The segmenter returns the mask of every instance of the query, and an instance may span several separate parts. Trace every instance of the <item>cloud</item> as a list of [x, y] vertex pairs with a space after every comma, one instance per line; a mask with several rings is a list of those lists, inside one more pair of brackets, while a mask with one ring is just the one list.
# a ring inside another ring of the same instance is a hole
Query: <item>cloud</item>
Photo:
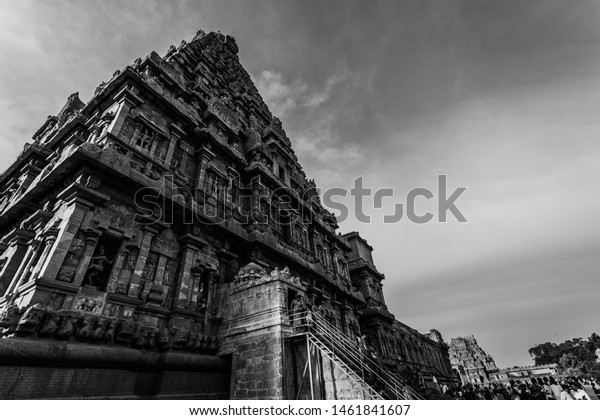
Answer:
[[330, 97], [331, 93], [333, 89], [338, 83], [342, 82], [347, 79], [347, 75], [345, 71], [344, 73], [337, 73], [332, 75], [328, 77], [325, 84], [325, 88], [320, 92], [315, 92], [311, 95], [305, 100], [306, 105], [310, 107], [316, 107], [321, 105], [325, 103]]
[[320, 89], [319, 83], [309, 84], [299, 79], [293, 80], [273, 70], [264, 70], [253, 78], [256, 86], [272, 113], [282, 120], [301, 163], [306, 165], [305, 170], [310, 177], [314, 177], [322, 188], [336, 186], [347, 181], [349, 168], [363, 161], [364, 157], [362, 145], [343, 141], [335, 126], [339, 121], [340, 114], [347, 108], [344, 103], [331, 101], [332, 97], [345, 81], [349, 80], [348, 70], [342, 70], [327, 77]]
[[[163, 55], [169, 45], [191, 39], [198, 28], [232, 34], [240, 46], [240, 59], [274, 114], [279, 115], [308, 177], [321, 187], [346, 186], [362, 174], [369, 188], [392, 187], [404, 194], [413, 187], [433, 187], [438, 173], [448, 173], [449, 185], [469, 187], [459, 203], [470, 223], [371, 225], [343, 222], [342, 231], [357, 230], [374, 246], [378, 268], [386, 274], [386, 297], [400, 319], [419, 328], [439, 327], [445, 335], [474, 333], [484, 341], [496, 340], [493, 355], [508, 361], [514, 354], [514, 333], [548, 332], [548, 325], [560, 324], [564, 331], [598, 317], [598, 308], [587, 304], [588, 316], [577, 310], [556, 316], [557, 302], [540, 299], [515, 285], [537, 284], [552, 274], [542, 268], [557, 258], [555, 251], [581, 245], [581, 254], [598, 238], [597, 219], [600, 203], [594, 182], [600, 177], [599, 124], [594, 112], [600, 105], [600, 27], [597, 23], [600, 1], [493, 0], [373, 2], [343, 0], [290, 2], [181, 1], [174, 4], [155, 0], [77, 2], [21, 0], [3, 3], [0, 24], [0, 171], [8, 166], [48, 114], [57, 113], [69, 94], [78, 90], [85, 101], [99, 83], [124, 66], [154, 50]], [[588, 302], [593, 293], [576, 281], [599, 272], [591, 263], [579, 264], [575, 255], [565, 255], [564, 277], [572, 276], [568, 302], [576, 309], [577, 299]], [[523, 296], [504, 308], [495, 300], [487, 313], [485, 304], [497, 294], [509, 300], [510, 289]], [[519, 256], [530, 260], [531, 270], [518, 272]], [[539, 295], [564, 296], [563, 289], [548, 288]], [[470, 307], [453, 317], [448, 316], [453, 304]], [[482, 279], [492, 278], [508, 286], [501, 290]], [[469, 317], [481, 320], [480, 326], [467, 331]], [[512, 274], [501, 277], [494, 272], [498, 260], [503, 264], [500, 271]]]
[[299, 80], [291, 82], [287, 82], [281, 74], [270, 70], [264, 70], [256, 77], [254, 77], [255, 84], [272, 113], [282, 119], [286, 117], [290, 111], [294, 110], [302, 99], [307, 89], [306, 84]]

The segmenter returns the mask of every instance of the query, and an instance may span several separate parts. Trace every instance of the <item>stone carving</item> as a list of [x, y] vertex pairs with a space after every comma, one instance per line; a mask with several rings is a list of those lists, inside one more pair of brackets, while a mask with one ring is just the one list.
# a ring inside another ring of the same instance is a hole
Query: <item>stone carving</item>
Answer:
[[112, 318], [110, 322], [107, 330], [104, 337], [105, 342], [109, 343], [113, 343], [115, 338], [115, 333], [119, 320], [115, 318]]
[[103, 91], [107, 84], [106, 82], [102, 81], [97, 87], [94, 92], [94, 96], [96, 96], [100, 94]]
[[205, 313], [207, 305], [207, 300], [205, 295], [205, 291], [201, 289], [199, 293], [196, 309], [196, 312], [201, 313]]
[[70, 338], [74, 330], [74, 322], [77, 318], [70, 312], [63, 312], [60, 317], [61, 317], [61, 323], [60, 327], [56, 333], [56, 336], [63, 339], [67, 339]]
[[286, 266], [281, 272], [277, 267], [272, 271], [270, 275], [273, 280], [282, 280], [297, 286], [301, 286], [303, 285], [299, 277], [291, 275], [289, 268]]
[[89, 285], [94, 287], [98, 287], [100, 282], [99, 276], [105, 271], [109, 271], [111, 266], [114, 261], [114, 258], [110, 259], [105, 255], [105, 251], [103, 246], [99, 245], [94, 257], [93, 256], [86, 272], [82, 285]]
[[151, 304], [155, 304], [160, 306], [164, 305], [166, 300], [168, 291], [168, 287], [150, 281], [146, 281], [140, 294], [140, 299], [144, 302]]
[[99, 314], [101, 310], [102, 304], [103, 303], [101, 299], [96, 299], [89, 297], [83, 297], [78, 299], [75, 305], [75, 310], [79, 311], [95, 313]]
[[59, 311], [37, 304], [26, 309], [23, 315], [19, 317], [20, 310], [16, 305], [12, 305], [5, 309], [0, 318], [0, 337], [16, 331], [18, 335], [25, 336], [37, 334], [41, 337], [68, 340], [74, 337], [80, 341], [98, 342], [111, 344], [128, 345], [134, 348], [156, 349], [160, 351], [165, 351], [172, 348], [192, 352], [216, 352], [218, 344], [215, 337], [211, 338], [182, 328], [173, 327], [169, 330], [165, 328], [156, 329], [142, 326], [132, 319], [130, 311], [123, 310], [123, 313], [131, 318], [127, 319], [71, 312], [63, 310]]
[[58, 281], [68, 282], [72, 282], [79, 262], [83, 254], [84, 247], [85, 243], [83, 239], [78, 236], [73, 239], [71, 246], [59, 271], [57, 277]]
[[287, 135], [282, 126], [282, 124], [279, 118], [275, 117], [273, 117], [269, 126], [267, 127], [266, 131], [271, 131], [282, 141], [289, 147], [291, 147], [291, 143]]
[[39, 332], [40, 335], [45, 336], [54, 334], [58, 330], [58, 326], [60, 321], [60, 316], [57, 312], [49, 312], [46, 313], [44, 322]]
[[145, 347], [151, 349], [155, 347], [157, 331], [153, 329], [148, 329], [146, 332], [146, 336]]
[[24, 335], [31, 334], [35, 332], [39, 326], [44, 312], [40, 304], [36, 304], [27, 308], [25, 312], [22, 316], [18, 323], [16, 330], [17, 334]]
[[90, 335], [92, 331], [94, 320], [94, 318], [90, 316], [85, 316], [81, 322], [81, 326], [77, 329], [76, 336], [81, 339], [87, 339]]
[[104, 337], [105, 331], [109, 321], [107, 318], [101, 318], [96, 325], [95, 329], [91, 332], [90, 336], [91, 340], [98, 341], [102, 340]]
[[126, 321], [122, 322], [118, 333], [116, 337], [116, 342], [129, 342], [133, 336], [137, 328], [137, 324], [131, 320]]
[[126, 295], [128, 290], [128, 284], [124, 282], [118, 282], [115, 287], [115, 293]]
[[197, 335], [195, 339], [194, 347], [193, 348], [195, 352], [199, 352], [206, 351], [207, 349], [207, 337], [202, 335]]
[[163, 285], [164, 285], [168, 286], [172, 284], [175, 278], [177, 269], [177, 261], [173, 259], [168, 259], [165, 266], [165, 270], [163, 280]]
[[208, 350], [209, 352], [214, 353], [217, 351], [218, 347], [218, 341], [217, 337], [211, 336], [213, 337], [209, 337]]
[[4, 335], [10, 334], [14, 332], [18, 324], [20, 316], [20, 308], [16, 305], [12, 304], [7, 306], [4, 310], [0, 316], [0, 332]]
[[213, 113], [226, 125], [234, 132], [238, 132], [240, 128], [239, 121], [239, 117], [235, 111], [230, 108], [227, 104], [228, 100], [226, 96], [222, 96], [221, 98], [214, 97], [210, 100], [208, 104], [209, 110]]
[[133, 210], [126, 206], [116, 204], [112, 204], [106, 207], [100, 207], [98, 210], [97, 216], [107, 221], [113, 227], [121, 229], [127, 229], [132, 227], [135, 213]]
[[75, 92], [69, 96], [66, 103], [61, 110], [57, 116], [58, 122], [59, 125], [63, 125], [70, 119], [74, 116], [78, 114], [85, 104], [79, 99], [78, 92]]
[[252, 282], [263, 278], [268, 277], [266, 270], [262, 267], [255, 263], [252, 262], [241, 268], [235, 277], [233, 282], [237, 284], [240, 283]]
[[141, 326], [139, 324], [132, 338], [132, 343], [131, 343], [133, 348], [142, 348], [145, 346], [146, 340], [146, 332], [144, 328]]
[[159, 351], [164, 351], [169, 349], [170, 347], [170, 333], [169, 331], [165, 326], [158, 331], [156, 343]]
[[279, 270], [277, 267], [269, 274], [267, 274], [266, 270], [257, 264], [253, 263], [250, 263], [241, 268], [237, 275], [234, 278], [234, 285], [250, 284], [258, 284], [269, 281], [276, 280], [280, 280], [299, 287], [303, 286], [303, 283], [298, 276], [292, 276], [288, 267], [286, 266], [283, 270]]
[[188, 343], [190, 343], [191, 331], [180, 329], [175, 332], [173, 339], [173, 346], [178, 349], [187, 349], [188, 347]]
[[[298, 294], [292, 301], [290, 305], [290, 314], [289, 316], [290, 320], [290, 324], [293, 326], [297, 326], [295, 325], [302, 322], [298, 319], [300, 318], [302, 312], [306, 310], [308, 306], [308, 302], [305, 296]], [[271, 275], [273, 276], [273, 272]]]
[[179, 251], [179, 246], [176, 237], [174, 233], [171, 229], [165, 229], [153, 239], [151, 247], [151, 251], [164, 255], [171, 258], [175, 258]]
[[157, 253], [152, 252], [148, 255], [144, 269], [142, 275], [142, 279], [150, 282], [154, 280], [155, 273], [159, 258]]

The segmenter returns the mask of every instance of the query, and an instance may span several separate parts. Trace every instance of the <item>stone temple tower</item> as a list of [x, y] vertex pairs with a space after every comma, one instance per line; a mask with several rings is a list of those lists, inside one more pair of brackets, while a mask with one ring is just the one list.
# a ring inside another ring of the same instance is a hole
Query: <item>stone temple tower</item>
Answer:
[[[199, 31], [191, 41], [172, 46], [163, 57], [154, 52], [115, 72], [109, 81], [101, 83], [87, 103], [73, 93], [57, 115], [48, 117], [14, 163], [0, 177], [0, 398], [356, 398], [419, 397], [413, 388], [430, 385], [434, 374], [438, 382], [455, 380], [448, 366], [448, 346], [397, 322], [385, 306], [381, 286], [383, 277], [354, 242], [365, 242], [355, 233], [349, 236], [338, 235], [335, 217], [321, 205], [314, 181], [307, 179], [278, 118], [271, 114], [239, 60], [237, 43], [231, 36]], [[425, 381], [412, 383], [417, 371]]]

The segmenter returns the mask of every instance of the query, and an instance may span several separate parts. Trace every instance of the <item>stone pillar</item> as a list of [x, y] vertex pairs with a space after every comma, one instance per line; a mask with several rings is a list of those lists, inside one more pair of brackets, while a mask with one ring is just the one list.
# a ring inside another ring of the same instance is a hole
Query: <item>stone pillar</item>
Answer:
[[73, 282], [73, 285], [78, 286], [82, 284], [86, 272], [88, 267], [97, 245], [100, 236], [102, 232], [98, 230], [94, 229], [88, 229], [84, 232], [85, 238], [85, 245], [83, 253], [77, 267]]
[[35, 235], [33, 232], [22, 229], [14, 229], [5, 239], [8, 243], [7, 247], [9, 248], [5, 254], [7, 259], [0, 273], [0, 297], [7, 290], [9, 285], [18, 273], [18, 270], [20, 266], [26, 259], [28, 248], [27, 244]]
[[117, 136], [121, 130], [124, 123], [127, 117], [130, 113], [131, 109], [144, 102], [142, 99], [138, 97], [126, 87], [115, 95], [114, 100], [119, 102], [119, 106], [115, 118], [111, 122], [107, 129], [107, 132], [113, 135]]
[[25, 259], [19, 268], [17, 274], [13, 280], [9, 288], [9, 293], [15, 292], [17, 288], [27, 281], [30, 275], [32, 269], [32, 265], [35, 263], [36, 257], [40, 251], [40, 246], [42, 246], [42, 242], [38, 239], [34, 239], [29, 242], [29, 250]]
[[94, 207], [94, 204], [98, 204], [106, 201], [109, 197], [92, 189], [79, 184], [73, 184], [58, 195], [57, 198], [64, 200], [66, 208], [61, 216], [63, 220], [60, 227], [56, 238], [50, 251], [49, 257], [44, 263], [40, 270], [39, 278], [46, 280], [55, 280], [68, 253], [73, 240], [78, 232], [86, 212]]
[[110, 273], [107, 285], [107, 291], [111, 292], [115, 292], [117, 286], [117, 282], [120, 276], [120, 274], [123, 270], [126, 263], [129, 255], [129, 251], [127, 249], [128, 241], [123, 241], [118, 252], [116, 259], [112, 267], [111, 273]]
[[341, 326], [342, 332], [346, 335], [351, 337], [350, 330], [348, 322], [348, 313], [351, 308], [345, 304], [341, 304], [339, 307]]
[[176, 147], [182, 136], [182, 130], [175, 125], [171, 125], [171, 135], [169, 141], [165, 158], [164, 163], [168, 168], [171, 168], [171, 162], [174, 151]]
[[192, 270], [195, 264], [194, 257], [199, 250], [207, 243], [200, 238], [190, 234], [187, 234], [178, 239], [181, 245], [178, 275], [173, 302], [173, 309], [182, 309], [186, 308], [186, 305], [189, 301], [191, 307], [191, 296], [193, 287]]
[[140, 123], [136, 122], [135, 124], [134, 122], [134, 132], [129, 140], [129, 144], [133, 147], [134, 147], [136, 151], [140, 152], [140, 148], [136, 146], [136, 141], [139, 137], [141, 132], [142, 127]]
[[135, 262], [134, 257], [137, 261], [137, 255], [133, 256], [137, 251], [136, 247], [132, 247], [127, 249], [122, 253], [123, 259], [122, 264], [117, 277], [114, 288], [115, 292], [123, 294], [127, 294], [127, 293], [132, 275], [135, 268]]
[[234, 203], [233, 202], [232, 192], [235, 180], [238, 179], [239, 181], [239, 174], [235, 171], [231, 170], [231, 167], [228, 171], [228, 175], [226, 193], [226, 207], [228, 208], [232, 208]]
[[54, 243], [55, 243], [58, 233], [58, 229], [50, 229], [46, 234], [46, 235], [43, 239], [44, 243], [44, 247], [41, 255], [35, 267], [33, 267], [32, 272], [30, 279], [35, 279], [40, 272], [42, 267], [45, 263], [51, 250]]
[[154, 228], [147, 226], [143, 228], [143, 236], [140, 249], [134, 271], [131, 277], [128, 295], [132, 297], [138, 298], [141, 291], [141, 284], [143, 272], [150, 249], [152, 239], [158, 231]]
[[[284, 335], [291, 330], [287, 322], [287, 311], [285, 299], [287, 287], [285, 282], [267, 276], [265, 272], [257, 271], [256, 267], [251, 267], [255, 274], [250, 274], [241, 280], [236, 280], [232, 288], [225, 309], [226, 317], [221, 356], [229, 354], [233, 356], [231, 387], [231, 399], [284, 399]], [[247, 266], [240, 270], [240, 274], [245, 270]]]
[[164, 276], [165, 268], [167, 260], [167, 256], [160, 254], [158, 263], [154, 278], [153, 277], [153, 281], [154, 283], [162, 285], [163, 280]]
[[196, 157], [197, 161], [197, 173], [196, 178], [194, 183], [194, 187], [196, 191], [204, 189], [204, 184], [206, 173], [208, 167], [208, 163], [213, 159], [215, 155], [211, 151], [204, 147], [202, 147], [197, 153]]
[[[261, 191], [260, 178], [257, 177], [251, 180], [251, 216], [253, 221], [258, 222], [262, 222], [263, 218], [261, 212], [260, 205]], [[292, 227], [291, 225], [287, 227], [290, 231], [290, 238], [292, 235]], [[288, 219], [288, 223], [291, 223], [291, 216], [289, 221]]]

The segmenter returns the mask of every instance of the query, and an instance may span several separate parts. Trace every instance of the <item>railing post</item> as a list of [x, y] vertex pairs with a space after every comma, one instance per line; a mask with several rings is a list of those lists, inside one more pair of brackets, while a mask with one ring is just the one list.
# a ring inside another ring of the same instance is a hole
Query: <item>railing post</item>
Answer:
[[306, 341], [307, 343], [307, 353], [309, 372], [309, 378], [310, 382], [311, 396], [312, 400], [314, 400], [314, 390], [313, 383], [312, 366], [311, 362], [310, 345], [310, 340], [309, 333], [307, 333]]

